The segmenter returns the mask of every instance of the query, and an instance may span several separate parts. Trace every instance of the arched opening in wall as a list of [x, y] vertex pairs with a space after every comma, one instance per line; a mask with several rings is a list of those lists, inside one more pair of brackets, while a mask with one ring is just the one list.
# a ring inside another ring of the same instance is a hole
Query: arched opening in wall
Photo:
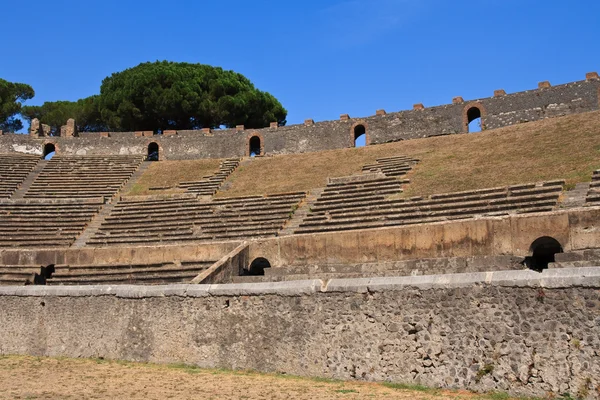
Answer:
[[159, 147], [157, 143], [153, 142], [148, 145], [147, 154], [147, 161], [159, 161]]
[[467, 112], [467, 132], [471, 133], [474, 132], [478, 132], [482, 131], [482, 117], [481, 110], [477, 107], [470, 107]]
[[50, 160], [56, 153], [56, 149], [54, 144], [52, 143], [47, 143], [44, 145], [43, 154], [43, 159], [46, 160]]
[[361, 124], [362, 125], [357, 125], [354, 129], [354, 147], [362, 147], [366, 146], [366, 130], [365, 126]]
[[270, 262], [265, 258], [261, 257], [259, 257], [252, 261], [252, 262], [246, 271], [246, 274], [252, 276], [260, 276], [265, 275], [265, 268], [270, 268], [271, 266]]
[[555, 261], [555, 254], [564, 252], [560, 243], [555, 239], [548, 236], [537, 238], [530, 246], [530, 252], [531, 256], [525, 258], [525, 263], [528, 268], [540, 272], [543, 270], [548, 268], [548, 264]]
[[261, 141], [260, 137], [256, 136], [254, 136], [250, 138], [249, 143], [249, 153], [248, 153], [250, 157], [260, 156], [261, 154]]

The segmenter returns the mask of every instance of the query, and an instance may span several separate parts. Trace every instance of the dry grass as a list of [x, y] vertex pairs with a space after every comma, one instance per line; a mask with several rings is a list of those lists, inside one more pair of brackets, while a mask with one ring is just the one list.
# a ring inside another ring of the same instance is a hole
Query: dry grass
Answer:
[[[182, 192], [182, 190], [175, 188], [179, 182], [200, 180], [203, 176], [210, 175], [217, 171], [221, 160], [217, 159], [205, 159], [201, 160], [167, 161], [152, 163], [128, 194], [131, 195], [141, 195]], [[149, 190], [150, 187], [169, 187], [169, 189], [161, 190]]]
[[591, 112], [566, 117], [556, 118], [471, 134], [463, 134], [404, 141], [395, 143], [358, 148], [270, 157], [256, 159], [235, 171], [229, 178], [229, 188], [217, 194], [221, 197], [241, 196], [294, 191], [303, 191], [325, 186], [327, 177], [344, 176], [360, 172], [363, 165], [372, 162], [377, 158], [396, 155], [406, 155], [422, 159], [410, 176], [411, 183], [406, 190], [406, 195], [421, 195], [474, 189], [562, 178], [571, 186], [578, 182], [589, 181], [593, 170], [600, 168], [600, 112]]
[[418, 386], [386, 385], [367, 383], [334, 381], [322, 379], [314, 379], [241, 371], [208, 370], [182, 365], [163, 365], [81, 359], [47, 358], [16, 356], [0, 356], [0, 399], [173, 399], [241, 399], [254, 400], [265, 399], [304, 400], [321, 399], [326, 400], [383, 398], [392, 400], [475, 399], [510, 399], [503, 394], [487, 395], [477, 395], [463, 391], [439, 391]]

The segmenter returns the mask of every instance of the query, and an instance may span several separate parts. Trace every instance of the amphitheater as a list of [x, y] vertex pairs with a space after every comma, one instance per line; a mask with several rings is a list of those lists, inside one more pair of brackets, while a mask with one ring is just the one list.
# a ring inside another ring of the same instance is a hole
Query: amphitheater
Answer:
[[[178, 362], [213, 368], [251, 369], [305, 376], [392, 382], [481, 391], [500, 390], [516, 395], [572, 394], [583, 398], [600, 398], [600, 80], [597, 73], [587, 73], [584, 80], [555, 86], [542, 81], [536, 89], [512, 94], [498, 89], [491, 98], [468, 101], [456, 96], [450, 104], [389, 113], [381, 109], [366, 119], [342, 114], [339, 120], [252, 129], [146, 132], [77, 132], [75, 121], [69, 120], [58, 136], [48, 136], [45, 126], [34, 119], [29, 135], [5, 133], [0, 134], [0, 354], [102, 358], [165, 363]], [[480, 118], [482, 131], [469, 133], [469, 122]], [[365, 137], [366, 147], [354, 148], [358, 137]]]

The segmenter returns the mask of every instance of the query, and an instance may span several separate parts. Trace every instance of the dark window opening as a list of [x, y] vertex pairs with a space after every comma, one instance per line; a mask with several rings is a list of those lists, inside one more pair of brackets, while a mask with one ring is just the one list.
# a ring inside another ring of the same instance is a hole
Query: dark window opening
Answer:
[[249, 156], [251, 157], [260, 156], [261, 154], [261, 141], [259, 137], [258, 136], [254, 136], [250, 139], [249, 144]]
[[48, 160], [49, 160], [56, 154], [56, 150], [55, 145], [51, 143], [48, 143], [44, 145], [43, 155], [43, 159]]
[[563, 248], [557, 240], [551, 237], [545, 236], [537, 239], [531, 244], [530, 251], [532, 255], [525, 258], [524, 264], [531, 269], [540, 272], [543, 270], [548, 268], [548, 264], [555, 261], [555, 254], [563, 252]]
[[148, 145], [148, 150], [147, 161], [159, 161], [159, 147], [157, 143], [153, 142]]
[[366, 146], [366, 129], [364, 125], [357, 125], [354, 129], [354, 147], [362, 147]]
[[482, 130], [482, 121], [481, 110], [476, 107], [471, 107], [467, 112], [467, 119], [468, 123], [467, 128], [467, 132], [478, 132]]
[[256, 259], [250, 264], [249, 268], [245, 271], [247, 275], [256, 276], [261, 276], [265, 274], [264, 270], [266, 269], [264, 268], [270, 268], [271, 266], [270, 262], [265, 258], [260, 257]]

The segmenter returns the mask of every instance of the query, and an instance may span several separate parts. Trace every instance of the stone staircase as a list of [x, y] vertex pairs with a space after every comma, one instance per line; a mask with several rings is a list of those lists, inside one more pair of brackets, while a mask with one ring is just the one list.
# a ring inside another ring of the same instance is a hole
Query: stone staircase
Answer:
[[585, 182], [583, 183], [578, 183], [573, 190], [565, 191], [563, 194], [563, 199], [560, 205], [561, 208], [572, 208], [581, 207], [585, 205], [588, 192], [590, 188], [590, 184]]
[[231, 173], [233, 173], [240, 163], [240, 158], [230, 158], [221, 162], [219, 169], [219, 171], [212, 175], [204, 177], [204, 179], [197, 181], [180, 182], [178, 187], [184, 189], [188, 192], [197, 194], [203, 196], [211, 196], [215, 194]]
[[293, 235], [295, 230], [298, 229], [305, 217], [309, 214], [312, 207], [316, 202], [319, 197], [322, 193], [324, 189], [322, 188], [317, 188], [309, 191], [307, 195], [299, 205], [292, 215], [290, 219], [286, 221], [286, 223], [283, 228], [278, 234], [278, 236], [284, 236]]
[[412, 167], [420, 161], [411, 157], [400, 155], [401, 156], [396, 156], [377, 159], [375, 163], [363, 166], [362, 171], [364, 173], [373, 173], [380, 172], [384, 174], [388, 177], [402, 177], [412, 170]]
[[[80, 248], [85, 246], [88, 240], [90, 240], [95, 235], [106, 219], [111, 213], [116, 203], [115, 198], [113, 198], [106, 202], [102, 207], [86, 227], [86, 228], [72, 245], [73, 248]], [[130, 178], [121, 189], [121, 193], [126, 193], [130, 192], [135, 184], [152, 163], [148, 161], [143, 161], [136, 171], [132, 174]]]
[[600, 170], [596, 170], [593, 174], [586, 200], [586, 204], [593, 205], [600, 205]]
[[15, 200], [19, 200], [24, 199], [24, 196], [30, 188], [38, 175], [46, 166], [48, 162], [47, 160], [40, 160], [36, 165], [29, 173], [23, 181], [18, 189], [12, 195], [11, 199]]

